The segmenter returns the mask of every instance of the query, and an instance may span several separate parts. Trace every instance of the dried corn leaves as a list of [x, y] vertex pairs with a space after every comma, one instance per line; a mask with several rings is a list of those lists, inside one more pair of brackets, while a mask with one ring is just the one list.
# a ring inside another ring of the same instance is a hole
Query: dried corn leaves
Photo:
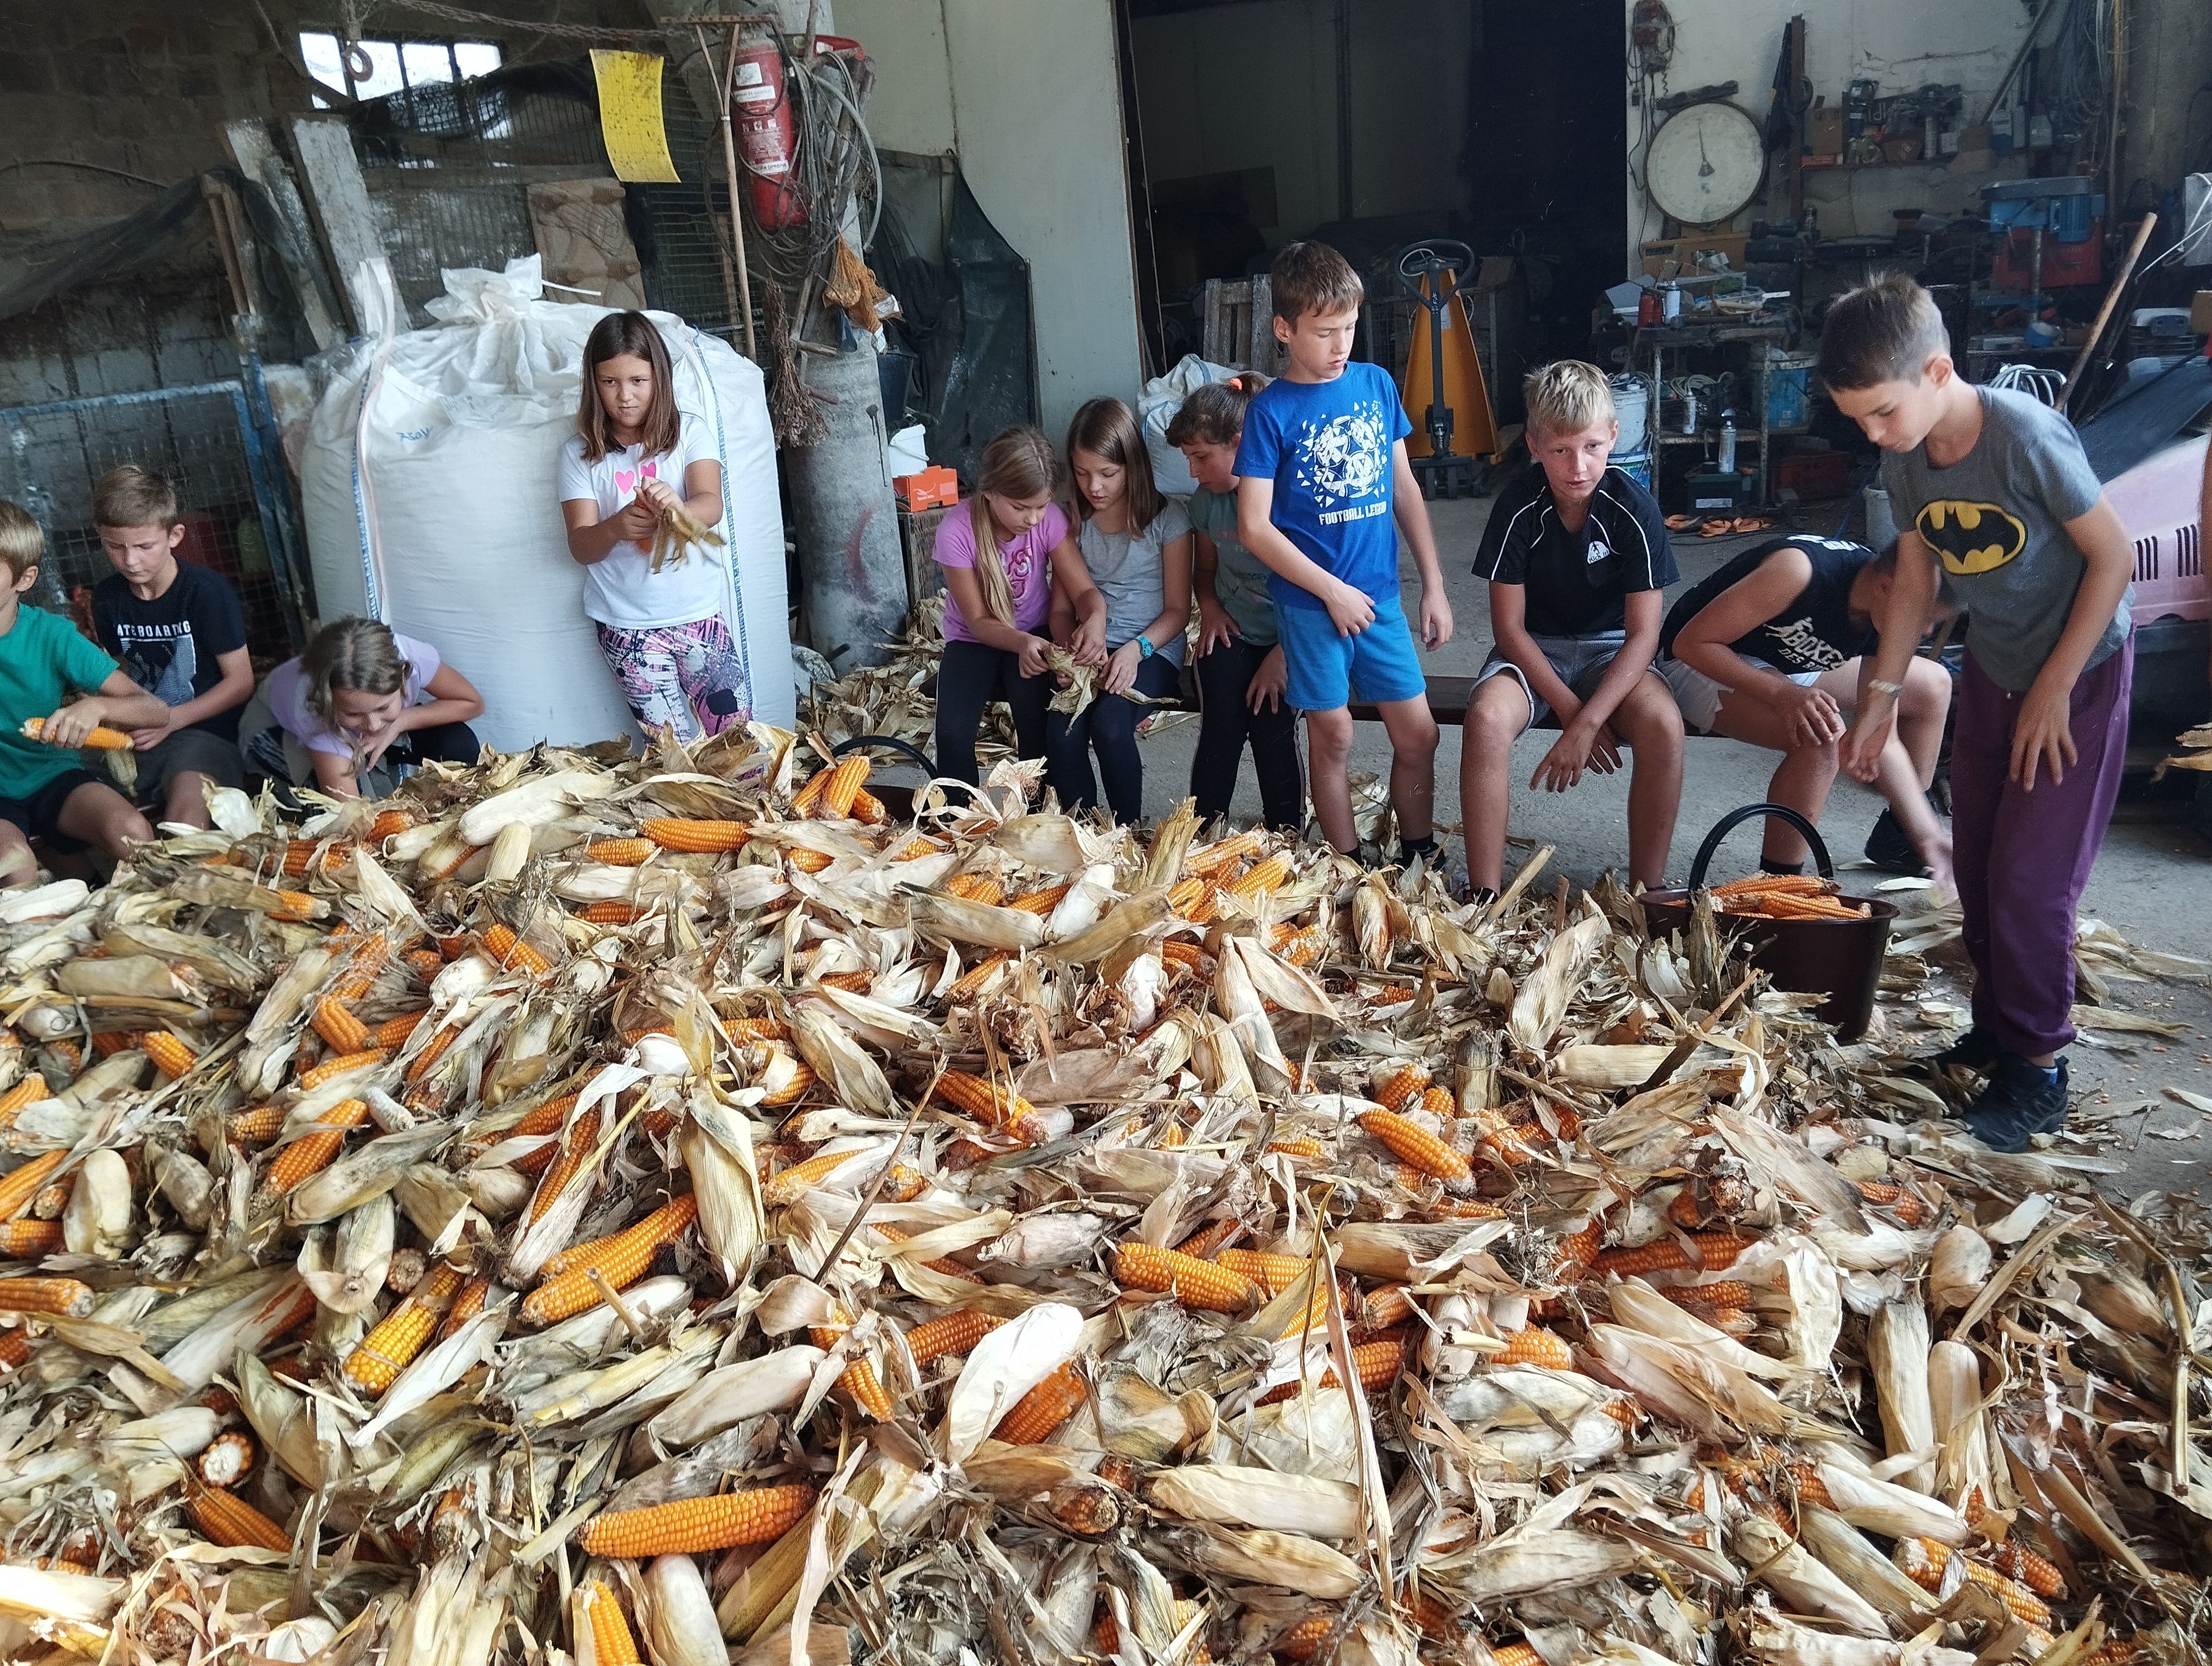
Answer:
[[[1003, 764], [982, 796], [923, 793], [915, 824], [763, 729], [641, 759], [547, 751], [417, 777], [396, 805], [350, 804], [288, 831], [230, 795], [219, 834], [169, 842], [97, 894], [67, 882], [0, 902], [6, 1021], [0, 1329], [0, 1645], [9, 1657], [438, 1663], [817, 1661], [1922, 1662], [2200, 1659], [2212, 1493], [2203, 1221], [2182, 1203], [2096, 1204], [2049, 1157], [1996, 1157], [1932, 1120], [1941, 1097], [1872, 1044], [1847, 1049], [1731, 960], [1705, 909], [1678, 944], [1647, 944], [1610, 887], [1455, 908], [1431, 875], [1382, 875], [1253, 833], [1204, 841], [1183, 812], [1145, 837], [1026, 811], [1035, 768]], [[866, 731], [913, 708], [897, 672], [817, 695]]]

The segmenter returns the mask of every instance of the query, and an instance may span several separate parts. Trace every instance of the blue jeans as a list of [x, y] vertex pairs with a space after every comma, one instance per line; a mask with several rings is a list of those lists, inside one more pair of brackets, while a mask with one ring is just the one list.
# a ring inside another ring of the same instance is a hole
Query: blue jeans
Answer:
[[[1148, 709], [1116, 695], [1102, 695], [1073, 719], [1060, 712], [1050, 713], [1047, 740], [1048, 778], [1065, 811], [1094, 807], [1099, 803], [1099, 784], [1103, 778], [1106, 804], [1119, 822], [1133, 825], [1142, 819], [1143, 768], [1134, 727]], [[1139, 663], [1133, 691], [1157, 697], [1172, 695], [1178, 686], [1179, 666], [1157, 654]], [[1093, 751], [1098, 765], [1096, 777], [1091, 763]]]

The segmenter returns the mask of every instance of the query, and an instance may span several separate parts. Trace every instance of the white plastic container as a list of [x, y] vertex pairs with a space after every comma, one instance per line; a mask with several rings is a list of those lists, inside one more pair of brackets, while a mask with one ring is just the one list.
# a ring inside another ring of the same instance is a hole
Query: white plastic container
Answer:
[[[558, 450], [574, 426], [584, 339], [606, 309], [544, 300], [538, 256], [497, 272], [447, 271], [447, 295], [429, 304], [439, 327], [404, 331], [386, 274], [380, 286], [386, 309], [324, 393], [310, 428], [301, 467], [306, 525], [319, 616], [370, 615], [431, 644], [483, 693], [487, 708], [476, 730], [500, 750], [520, 750], [542, 740], [582, 745], [636, 731], [581, 606], [582, 571], [569, 556], [556, 483]], [[760, 369], [723, 343], [665, 313], [652, 313], [674, 361], [678, 404], [707, 423], [724, 466], [725, 617], [748, 673], [756, 718], [788, 727], [795, 716], [781, 514], [773, 441]]]

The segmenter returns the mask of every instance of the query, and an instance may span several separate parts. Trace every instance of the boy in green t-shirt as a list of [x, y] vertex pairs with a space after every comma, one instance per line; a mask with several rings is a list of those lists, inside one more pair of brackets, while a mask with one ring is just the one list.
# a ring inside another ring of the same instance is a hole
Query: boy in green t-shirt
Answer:
[[[125, 730], [149, 727], [167, 721], [164, 702], [138, 689], [112, 660], [64, 620], [20, 602], [35, 581], [44, 550], [43, 533], [27, 513], [12, 502], [0, 502], [0, 886], [30, 883], [38, 871], [27, 841], [40, 836], [58, 852], [96, 846], [118, 860], [155, 836], [153, 829], [126, 799], [80, 767], [76, 751], [98, 726]], [[21, 733], [27, 721], [42, 719], [40, 737], [34, 740]]]

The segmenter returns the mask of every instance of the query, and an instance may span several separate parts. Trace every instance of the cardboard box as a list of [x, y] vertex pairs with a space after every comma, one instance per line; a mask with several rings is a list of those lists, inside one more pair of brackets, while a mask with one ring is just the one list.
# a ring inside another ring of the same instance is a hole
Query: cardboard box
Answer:
[[895, 477], [892, 482], [898, 506], [912, 513], [950, 505], [957, 501], [957, 477], [951, 469], [933, 465], [918, 473]]
[[1643, 275], [1662, 280], [1695, 274], [1701, 270], [1695, 258], [1700, 252], [1718, 252], [1728, 256], [1729, 270], [1739, 273], [1744, 270], [1748, 234], [1725, 231], [1688, 232], [1678, 238], [1644, 242], [1641, 246]]
[[2200, 290], [2195, 293], [2191, 311], [2191, 329], [2193, 333], [2212, 334], [2212, 290]]
[[1823, 98], [1807, 113], [1803, 149], [1814, 156], [1840, 155], [1844, 148], [1845, 115], [1841, 106], [1827, 105]]

